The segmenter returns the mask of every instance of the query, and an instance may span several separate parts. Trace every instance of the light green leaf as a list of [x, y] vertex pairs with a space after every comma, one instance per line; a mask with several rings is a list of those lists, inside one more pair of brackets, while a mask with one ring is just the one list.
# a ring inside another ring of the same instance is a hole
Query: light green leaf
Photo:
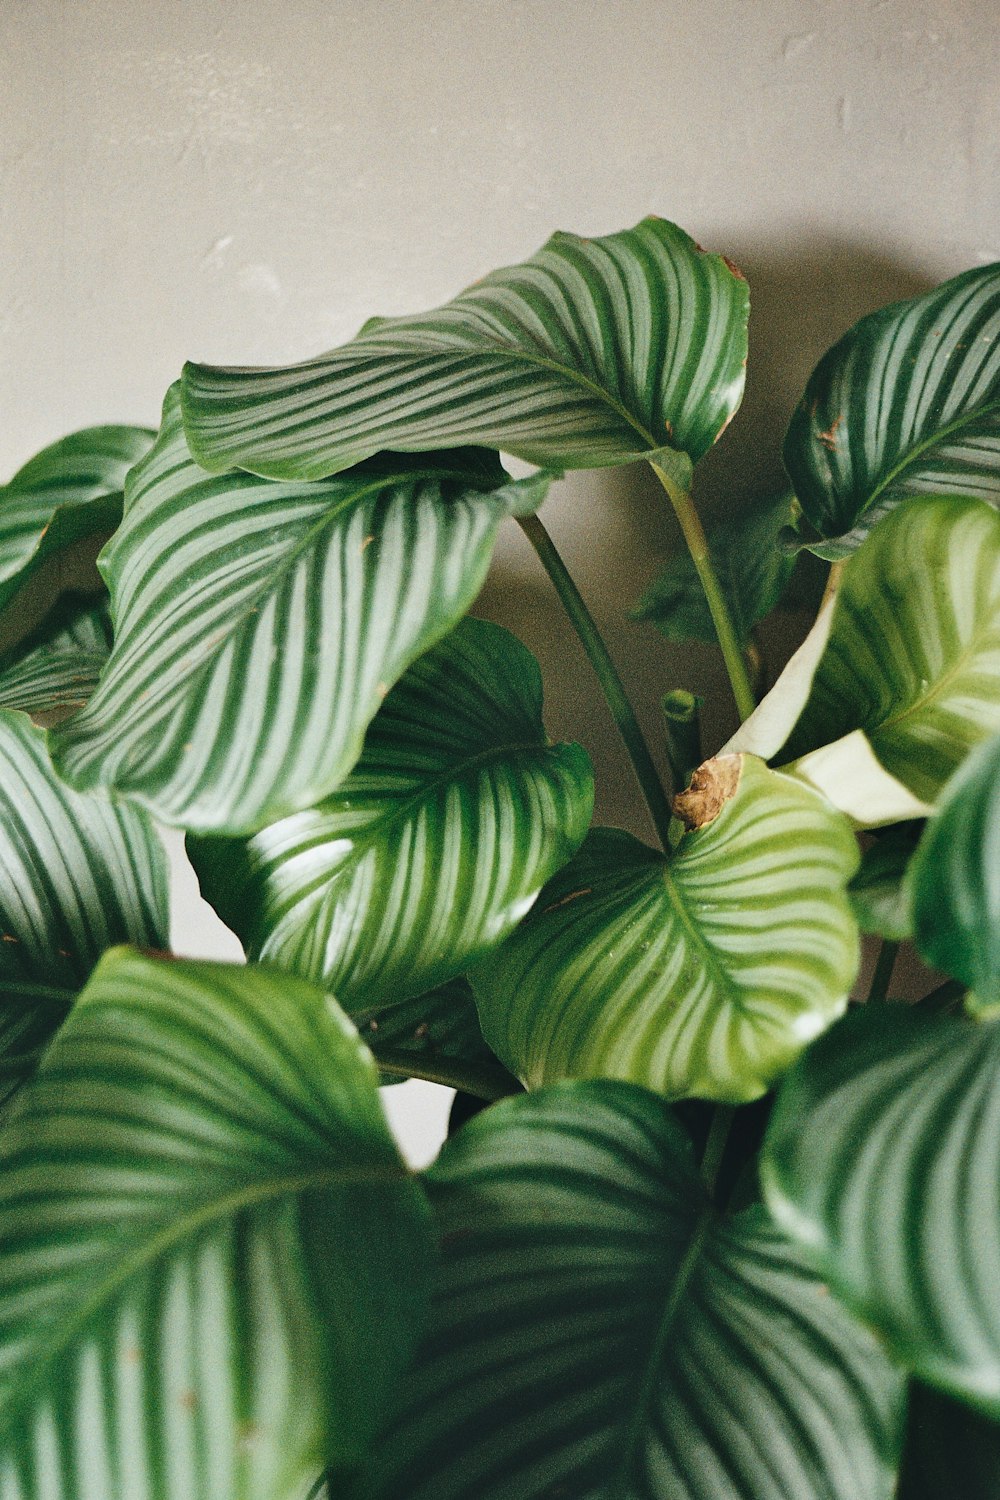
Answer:
[[743, 390], [748, 296], [745, 280], [721, 256], [705, 254], [682, 230], [662, 219], [648, 218], [632, 229], [596, 239], [557, 233], [531, 260], [486, 276], [435, 312], [371, 320], [351, 342], [328, 354], [284, 369], [229, 370], [189, 364], [182, 381], [185, 418], [194, 455], [209, 469], [236, 465], [273, 477], [314, 479], [335, 473], [382, 450], [423, 451], [474, 443], [554, 468], [589, 468], [654, 457], [665, 447], [696, 462], [712, 445], [739, 405]]
[[20, 714], [0, 710], [0, 1100], [7, 1098], [33, 1070], [40, 1051], [62, 1020], [104, 949], [124, 942], [166, 948], [169, 922], [168, 879], [165, 854], [146, 816], [136, 809], [113, 805], [103, 798], [76, 793], [58, 780], [49, 765], [43, 733]]
[[472, 602], [484, 578], [500, 521], [527, 498], [541, 502], [547, 477], [511, 482], [494, 455], [462, 453], [405, 461], [393, 456], [324, 484], [278, 484], [241, 473], [210, 477], [192, 461], [185, 443], [175, 390], [165, 403], [163, 428], [149, 457], [130, 474], [125, 519], [101, 561], [111, 592], [116, 642], [105, 675], [87, 707], [58, 729], [52, 747], [61, 772], [78, 788], [108, 787], [153, 809], [161, 819], [196, 831], [247, 832], [321, 800], [342, 780], [360, 755], [365, 729], [388, 690], [412, 661], [450, 630]]
[[[778, 536], [791, 522], [791, 496], [787, 494], [711, 530], [708, 539], [713, 565], [740, 642], [746, 643], [755, 624], [767, 616], [780, 600], [795, 565], [795, 558], [778, 546]], [[687, 548], [675, 555], [632, 610], [632, 619], [651, 621], [667, 639], [675, 641], [699, 640], [714, 643], [717, 637], [701, 583]]]
[[767, 1200], [778, 1220], [807, 1249], [819, 1272], [855, 1312], [879, 1331], [891, 1352], [919, 1378], [1000, 1417], [1000, 1119], [1000, 1026], [924, 1016], [900, 1004], [862, 1007], [809, 1049], [782, 1088], [765, 1145], [761, 1172]]
[[347, 1471], [363, 1457], [369, 1435], [421, 1326], [428, 1236], [422, 1196], [399, 1159], [378, 1103], [372, 1061], [322, 992], [290, 976], [231, 966], [156, 961], [119, 950], [105, 959], [5, 1125], [0, 1257], [0, 1496], [36, 1500], [298, 1500], [325, 1462]]
[[508, 934], [531, 905], [545, 881], [571, 856], [588, 830], [593, 803], [593, 778], [587, 754], [577, 745], [548, 745], [542, 721], [542, 683], [536, 661], [516, 639], [492, 623], [469, 619], [412, 666], [389, 696], [368, 730], [363, 755], [345, 782], [323, 803], [264, 828], [250, 840], [189, 840], [190, 852], [206, 898], [242, 940], [249, 957], [273, 962], [327, 986], [349, 1010], [413, 996], [454, 977]]
[[924, 824], [907, 823], [889, 828], [864, 852], [859, 869], [848, 888], [854, 912], [862, 932], [894, 941], [908, 940], [913, 934], [912, 900], [908, 872]]
[[79, 431], [47, 447], [21, 468], [8, 484], [0, 489], [0, 610], [4, 607], [43, 560], [82, 537], [113, 531], [121, 517], [121, 493], [128, 470], [149, 448], [155, 434], [142, 427], [100, 426]]
[[858, 965], [858, 937], [845, 889], [857, 863], [856, 843], [846, 822], [815, 792], [750, 757], [723, 757], [695, 773], [703, 788], [705, 825], [687, 834], [669, 860], [619, 830], [598, 829], [552, 882], [514, 936], [470, 973], [485, 1037], [504, 1064], [530, 1087], [562, 1078], [612, 1076], [644, 1084], [672, 1097], [693, 1096], [741, 1102], [761, 1095], [808, 1041], [842, 1013]]
[[886, 307], [861, 320], [821, 361], [810, 379], [785, 439], [784, 460], [806, 519], [824, 541], [812, 546], [821, 555], [832, 559], [853, 551], [882, 517], [910, 496], [935, 493], [975, 497], [1000, 505], [1000, 263], [966, 272], [923, 296]]
[[995, 1500], [1000, 1491], [1000, 1426], [966, 1407], [914, 1382], [911, 1388], [908, 1436], [901, 1471], [898, 1500]]
[[69, 592], [57, 602], [38, 628], [0, 658], [0, 708], [15, 709], [35, 715], [61, 715], [83, 706], [93, 691], [111, 650], [112, 632], [107, 599]]
[[[980, 501], [955, 498], [925, 498], [912, 501], [882, 521], [865, 546], [845, 566], [825, 646], [814, 673], [807, 701], [790, 735], [771, 758], [784, 765], [861, 729], [882, 766], [922, 803], [933, 803], [945, 782], [973, 746], [1000, 729], [1000, 515]], [[836, 782], [828, 777], [823, 789], [842, 806]], [[781, 678], [769, 696], [778, 700], [785, 688]]]
[[424, 994], [388, 1004], [374, 1004], [365, 1009], [353, 1011], [350, 1016], [379, 1065], [381, 1083], [386, 1086], [415, 1076], [475, 1094], [482, 1099], [495, 1099], [520, 1090], [518, 1084], [496, 1058], [482, 1036], [473, 994], [467, 982], [459, 977]]
[[930, 821], [913, 862], [911, 873], [916, 945], [927, 962], [963, 982], [983, 1005], [1000, 1004], [1000, 890], [996, 881], [1000, 865], [1000, 738], [993, 738], [975, 749], [947, 787], [938, 814]]
[[497, 1105], [464, 1127], [427, 1177], [443, 1246], [429, 1332], [407, 1384], [401, 1411], [375, 1447], [365, 1500], [518, 1500], [555, 1495], [594, 1500], [888, 1500], [901, 1420], [901, 1382], [871, 1338], [842, 1312], [759, 1208], [725, 1222], [704, 1197], [686, 1138], [659, 1099], [622, 1083], [562, 1085]]

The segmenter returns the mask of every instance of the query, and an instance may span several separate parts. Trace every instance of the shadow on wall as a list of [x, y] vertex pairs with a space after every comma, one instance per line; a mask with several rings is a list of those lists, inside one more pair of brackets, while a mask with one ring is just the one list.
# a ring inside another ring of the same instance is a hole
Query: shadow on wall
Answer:
[[[837, 237], [806, 234], [793, 254], [784, 246], [745, 243], [723, 247], [748, 276], [751, 292], [750, 349], [745, 400], [727, 433], [697, 468], [696, 499], [706, 525], [777, 492], [785, 483], [780, 451], [787, 423], [817, 360], [857, 319], [887, 303], [919, 295], [933, 284], [903, 263]], [[706, 699], [703, 718], [705, 755], [713, 753], [735, 728], [735, 712], [716, 650], [696, 643], [681, 646], [665, 641], [651, 625], [630, 623], [626, 614], [670, 556], [684, 544], [661, 491], [647, 468], [641, 465], [626, 469], [573, 474], [554, 488], [541, 513], [609, 644], [658, 761], [664, 766], [659, 701], [664, 691], [679, 686], [699, 691]], [[508, 627], [538, 655], [545, 683], [547, 727], [552, 738], [580, 739], [594, 760], [598, 789], [596, 819], [652, 836], [633, 777], [592, 674], [546, 580], [520, 534], [505, 540], [474, 612]], [[813, 614], [802, 603], [778, 611], [762, 632], [769, 679], [773, 679], [810, 625]], [[821, 582], [822, 570], [816, 567], [811, 580]]]

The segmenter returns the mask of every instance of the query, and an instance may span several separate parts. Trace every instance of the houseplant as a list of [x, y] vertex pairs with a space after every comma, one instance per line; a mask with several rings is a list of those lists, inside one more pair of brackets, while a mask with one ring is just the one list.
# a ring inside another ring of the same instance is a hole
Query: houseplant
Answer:
[[[1000, 913], [995, 880], [1000, 739], [1000, 268], [984, 267], [862, 321], [820, 363], [791, 422], [784, 455], [794, 493], [705, 537], [691, 498], [692, 471], [736, 411], [742, 390], [749, 291], [739, 271], [663, 220], [590, 242], [565, 235], [426, 316], [372, 321], [341, 351], [285, 371], [188, 370], [166, 398], [160, 430], [93, 428], [46, 449], [7, 485], [0, 510], [0, 603], [8, 608], [43, 559], [79, 536], [113, 532], [100, 560], [111, 602], [68, 597], [0, 662], [0, 877], [5, 1231], [0, 1246], [0, 1498], [292, 1500], [309, 1492], [352, 1497], [882, 1497], [994, 1493], [1000, 1396], [998, 1176]], [[671, 806], [606, 647], [536, 512], [560, 471], [645, 461], [654, 468], [690, 549], [640, 606], [670, 633], [718, 639], [743, 725], [731, 744], [702, 762], [695, 700], [680, 693], [664, 703], [677, 796]], [[593, 785], [585, 753], [544, 735], [539, 674], [528, 649], [500, 628], [468, 618], [501, 524], [522, 526], [578, 632], [620, 728], [662, 847], [590, 825]], [[246, 968], [169, 960], [164, 865], [152, 819], [182, 827], [204, 891], [247, 946]], [[376, 1083], [407, 1076], [435, 1077], [487, 1102], [422, 1178], [403, 1167], [380, 1114]], [[816, 627], [758, 708], [747, 656], [748, 633], [779, 597], [797, 547], [832, 564]], [[898, 943], [912, 941], [929, 970], [917, 1005], [887, 1004]], [[863, 929], [883, 939], [867, 1004], [847, 1012]], [[537, 466], [514, 480], [498, 450]]]

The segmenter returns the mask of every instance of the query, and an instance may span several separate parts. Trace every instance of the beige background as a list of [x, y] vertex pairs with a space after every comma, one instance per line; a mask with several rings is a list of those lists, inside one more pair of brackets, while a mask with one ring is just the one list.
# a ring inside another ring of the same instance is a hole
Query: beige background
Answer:
[[[430, 307], [494, 266], [529, 255], [554, 228], [607, 233], [657, 211], [739, 262], [750, 279], [754, 310], [745, 408], [701, 472], [699, 498], [709, 514], [737, 507], [780, 480], [780, 434], [816, 356], [864, 311], [1000, 254], [1000, 30], [995, 0], [392, 0], [0, 0], [5, 65], [0, 104], [0, 470], [5, 476], [42, 444], [84, 423], [113, 420], [156, 421], [161, 397], [186, 357], [246, 363], [301, 359], [349, 337], [366, 317]], [[672, 649], [622, 616], [675, 544], [675, 534], [641, 472], [575, 476], [546, 503], [545, 517], [607, 632], [654, 739], [658, 696], [667, 686], [696, 684], [712, 653]], [[481, 608], [518, 631], [544, 661], [552, 732], [582, 738], [599, 763], [602, 817], [643, 827], [626, 766], [608, 735], [603, 707], [518, 535], [505, 544]], [[429, 1151], [446, 1103], [436, 1090], [393, 1090], [415, 1155]], [[177, 944], [187, 952], [224, 951], [188, 883], [178, 910]], [[723, 690], [707, 723], [710, 750], [728, 727]]]

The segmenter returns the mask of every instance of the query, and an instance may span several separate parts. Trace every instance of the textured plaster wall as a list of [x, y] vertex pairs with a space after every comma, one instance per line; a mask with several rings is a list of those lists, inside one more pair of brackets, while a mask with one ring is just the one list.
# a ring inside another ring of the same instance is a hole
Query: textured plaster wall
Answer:
[[[87, 422], [156, 419], [162, 395], [186, 357], [246, 363], [300, 359], [349, 337], [366, 316], [430, 307], [493, 266], [528, 255], [555, 228], [609, 233], [652, 211], [674, 219], [748, 273], [755, 308], [745, 410], [704, 465], [699, 496], [708, 513], [738, 505], [780, 481], [779, 435], [816, 356], [864, 311], [1000, 254], [1000, 42], [995, 0], [318, 0], [0, 0], [5, 66], [0, 106], [0, 471], [5, 475], [47, 441]], [[608, 633], [655, 737], [657, 696], [667, 685], [693, 685], [712, 653], [665, 648], [653, 633], [624, 624], [622, 615], [677, 540], [642, 474], [574, 476], [548, 501], [545, 517]], [[642, 824], [603, 710], [517, 534], [506, 543], [480, 610], [514, 627], [542, 657], [553, 731], [583, 737], [600, 765], [603, 817]], [[195, 930], [190, 890], [181, 914], [189, 950], [212, 944], [209, 927]], [[708, 732], [716, 740], [727, 726], [722, 692]]]

